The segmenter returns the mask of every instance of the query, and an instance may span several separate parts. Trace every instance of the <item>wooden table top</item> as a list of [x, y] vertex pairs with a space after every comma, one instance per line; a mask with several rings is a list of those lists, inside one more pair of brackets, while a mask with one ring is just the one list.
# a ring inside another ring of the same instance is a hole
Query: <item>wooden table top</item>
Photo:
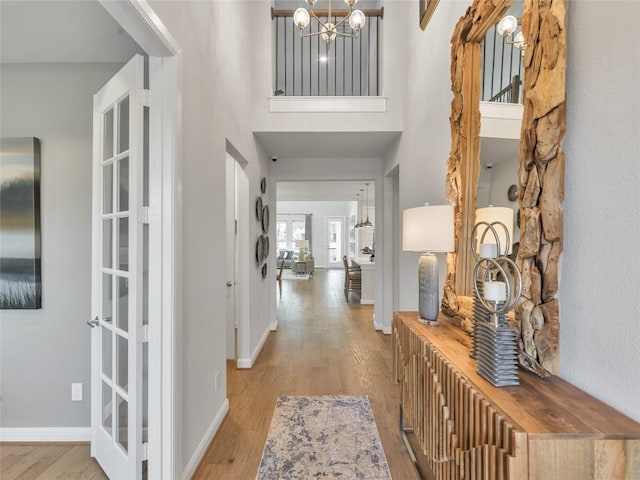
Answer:
[[432, 326], [419, 321], [417, 312], [395, 312], [396, 321], [401, 321], [425, 341], [431, 344], [439, 351], [452, 367], [468, 379], [473, 386], [505, 415], [510, 419], [512, 424], [528, 434], [583, 436], [605, 438], [640, 438], [640, 424], [599, 400], [558, 377], [541, 378], [527, 371], [519, 370], [520, 386], [496, 388], [476, 372], [476, 361], [469, 356], [471, 338], [460, 329], [452, 325], [447, 316], [441, 315], [439, 325]]

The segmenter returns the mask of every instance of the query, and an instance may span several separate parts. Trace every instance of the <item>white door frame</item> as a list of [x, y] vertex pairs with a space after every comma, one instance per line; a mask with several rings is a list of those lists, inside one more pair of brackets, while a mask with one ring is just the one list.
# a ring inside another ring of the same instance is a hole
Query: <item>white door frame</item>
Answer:
[[179, 419], [181, 386], [179, 380], [180, 336], [177, 314], [181, 311], [181, 263], [179, 254], [181, 247], [181, 199], [179, 187], [181, 180], [179, 153], [181, 130], [179, 104], [181, 86], [179, 81], [180, 47], [145, 0], [127, 0], [119, 2], [99, 0], [102, 5], [149, 56], [149, 85], [150, 93], [149, 132], [149, 315], [150, 320], [149, 341], [149, 449], [148, 478], [167, 479], [179, 478], [181, 470], [181, 432]]

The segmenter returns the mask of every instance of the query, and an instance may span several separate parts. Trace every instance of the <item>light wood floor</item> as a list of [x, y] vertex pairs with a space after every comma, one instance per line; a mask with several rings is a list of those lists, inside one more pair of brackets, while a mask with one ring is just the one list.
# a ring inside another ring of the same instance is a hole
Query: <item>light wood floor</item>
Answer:
[[16, 479], [25, 480], [52, 480], [56, 479], [73, 480], [95, 480], [107, 478], [95, 460], [89, 456], [89, 444], [72, 444], [32, 445], [10, 444], [0, 444], [0, 480], [12, 480]]
[[254, 479], [258, 468], [277, 397], [281, 395], [367, 395], [370, 401], [393, 479], [409, 480], [418, 478], [399, 433], [398, 407], [399, 403], [399, 387], [393, 383], [391, 337], [375, 331], [372, 324], [373, 307], [360, 305], [352, 293], [349, 304], [345, 300], [343, 289], [344, 272], [340, 270], [322, 270], [318, 269], [311, 280], [282, 280], [282, 292], [277, 302], [278, 331], [270, 335], [252, 370], [236, 370], [232, 362], [228, 366], [228, 393], [230, 411], [205, 455], [194, 478], [199, 480], [240, 479]]
[[[232, 362], [227, 365], [230, 411], [205, 455], [194, 478], [200, 480], [249, 480], [255, 478], [277, 397], [281, 395], [368, 395], [393, 478], [400, 480], [418, 479], [398, 430], [399, 389], [392, 379], [391, 337], [374, 331], [372, 324], [373, 307], [360, 305], [352, 293], [349, 304], [345, 300], [343, 289], [344, 271], [318, 269], [311, 280], [283, 280], [281, 293], [277, 301], [278, 331], [270, 335], [252, 370], [237, 370]], [[106, 478], [97, 463], [89, 456], [89, 445], [18, 445], [2, 444], [0, 448], [0, 480], [25, 479], [75, 479], [90, 480]]]

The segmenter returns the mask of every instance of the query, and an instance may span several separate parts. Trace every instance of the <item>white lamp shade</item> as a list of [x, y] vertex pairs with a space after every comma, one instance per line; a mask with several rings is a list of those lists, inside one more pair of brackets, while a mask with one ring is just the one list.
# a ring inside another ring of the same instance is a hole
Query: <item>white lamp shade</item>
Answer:
[[354, 10], [349, 18], [349, 24], [353, 30], [359, 31], [364, 27], [366, 20], [364, 13], [360, 10]]
[[297, 248], [308, 248], [309, 244], [309, 241], [307, 240], [297, 240], [295, 243]]
[[452, 206], [448, 205], [433, 206], [425, 205], [425, 206], [407, 209], [403, 211], [403, 251], [431, 252], [451, 252], [454, 248], [454, 210]]
[[517, 48], [522, 49], [523, 49], [525, 44], [524, 35], [522, 31], [520, 31], [515, 35], [514, 40], [514, 44]]
[[310, 22], [310, 17], [309, 13], [306, 9], [302, 8], [298, 8], [294, 13], [293, 17], [293, 21], [297, 28], [302, 29], [306, 28]]
[[[498, 225], [494, 225], [500, 243], [501, 251], [499, 254], [504, 254], [506, 245], [506, 254], [510, 254], [512, 250], [513, 234], [513, 220], [514, 214], [513, 209], [506, 207], [485, 207], [476, 210], [476, 217], [475, 224], [482, 222], [486, 222], [490, 224], [496, 222], [500, 222], [505, 225], [509, 233], [509, 242], [507, 242], [506, 235], [504, 229]], [[476, 231], [476, 248], [479, 249], [481, 244], [495, 244], [495, 239], [493, 233], [489, 230], [482, 240], [482, 235], [487, 227], [481, 226]]]
[[510, 15], [503, 17], [500, 21], [497, 26], [497, 31], [500, 35], [507, 36], [512, 34], [516, 30], [517, 26], [517, 18], [513, 16]]

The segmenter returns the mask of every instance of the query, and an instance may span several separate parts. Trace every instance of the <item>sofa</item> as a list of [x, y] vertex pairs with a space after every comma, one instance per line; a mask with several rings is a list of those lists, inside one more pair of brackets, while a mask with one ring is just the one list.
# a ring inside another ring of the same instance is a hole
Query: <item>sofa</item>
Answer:
[[[291, 250], [280, 250], [278, 254], [277, 260], [277, 264], [278, 268], [282, 260], [284, 260], [284, 268], [292, 268], [298, 261], [298, 252]], [[295, 273], [308, 273], [313, 274], [315, 266], [315, 261], [312, 255], [307, 255], [304, 261], [305, 263], [305, 268], [304, 272], [300, 271]]]

